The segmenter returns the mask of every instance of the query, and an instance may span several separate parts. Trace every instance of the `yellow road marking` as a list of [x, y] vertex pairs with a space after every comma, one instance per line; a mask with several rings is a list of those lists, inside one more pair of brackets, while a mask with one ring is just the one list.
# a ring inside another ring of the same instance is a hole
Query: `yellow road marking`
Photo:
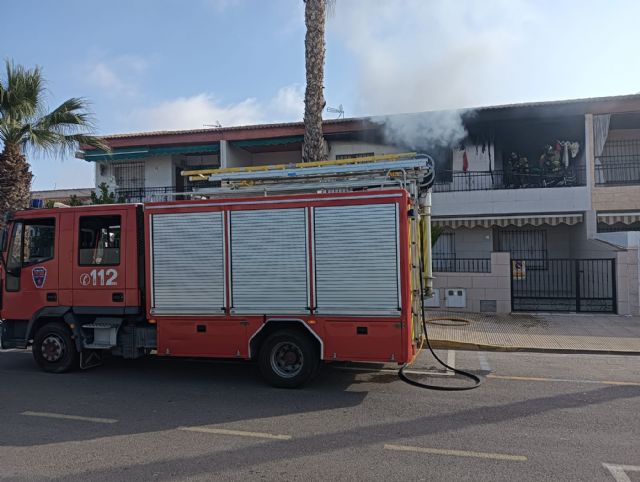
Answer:
[[513, 376], [507, 376], [490, 374], [485, 377], [489, 378], [509, 380], [526, 381], [556, 382], [584, 383], [591, 384], [621, 385], [628, 386], [640, 386], [640, 383], [636, 382], [615, 381], [603, 380], [591, 380], [569, 379], [537, 377]]
[[519, 455], [480, 452], [460, 450], [456, 450], [432, 448], [427, 448], [401, 445], [385, 444], [384, 448], [388, 450], [413, 452], [439, 455], [465, 457], [472, 457], [498, 460], [521, 461], [526, 461], [527, 457]]
[[289, 440], [293, 437], [289, 435], [275, 434], [256, 432], [243, 431], [217, 428], [201, 427], [179, 427], [178, 430], [185, 431], [205, 433], [224, 435], [241, 436], [246, 437], [281, 440]]
[[43, 412], [26, 411], [21, 413], [21, 415], [39, 417], [60, 419], [67, 420], [85, 421], [90, 422], [109, 424], [117, 423], [119, 421], [116, 419], [104, 418], [90, 417], [71, 415], [55, 413]]

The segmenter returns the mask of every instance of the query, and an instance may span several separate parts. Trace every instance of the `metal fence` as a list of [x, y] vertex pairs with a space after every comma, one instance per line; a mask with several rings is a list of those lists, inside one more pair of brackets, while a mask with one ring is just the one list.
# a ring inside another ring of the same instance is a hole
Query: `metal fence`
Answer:
[[582, 186], [586, 185], [586, 173], [584, 167], [570, 169], [563, 173], [558, 175], [546, 173], [517, 174], [506, 171], [454, 171], [447, 175], [443, 175], [441, 179], [436, 181], [433, 188], [434, 192], [449, 192], [510, 189], [543, 188], [561, 187]]
[[[512, 259], [512, 311], [557, 311], [580, 312], [601, 312], [614, 313], [616, 309], [615, 261], [611, 259], [560, 259], [518, 260]], [[537, 269], [528, 269], [532, 263]], [[539, 268], [544, 265], [544, 269]]]
[[433, 271], [438, 272], [474, 273], [491, 273], [491, 258], [433, 258]]

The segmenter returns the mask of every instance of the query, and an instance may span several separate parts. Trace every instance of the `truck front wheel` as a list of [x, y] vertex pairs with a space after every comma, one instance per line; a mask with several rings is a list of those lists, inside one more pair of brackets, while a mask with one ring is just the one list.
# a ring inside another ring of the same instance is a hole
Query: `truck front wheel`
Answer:
[[319, 365], [319, 355], [309, 336], [297, 331], [282, 330], [270, 334], [262, 345], [259, 354], [259, 367], [264, 378], [273, 386], [284, 388], [295, 388], [302, 385], [313, 377]]
[[69, 371], [77, 367], [79, 362], [79, 354], [69, 331], [62, 323], [53, 322], [44, 325], [38, 329], [35, 335], [32, 350], [35, 361], [45, 372], [57, 373], [61, 373]]

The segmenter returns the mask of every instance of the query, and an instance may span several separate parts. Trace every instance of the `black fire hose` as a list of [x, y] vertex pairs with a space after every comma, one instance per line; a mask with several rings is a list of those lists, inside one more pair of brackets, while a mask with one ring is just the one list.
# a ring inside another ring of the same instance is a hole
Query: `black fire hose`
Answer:
[[[434, 385], [420, 382], [411, 379], [404, 373], [405, 369], [413, 363], [413, 360], [409, 363], [404, 364], [399, 370], [398, 374], [401, 380], [413, 386], [426, 389], [444, 391], [462, 391], [474, 389], [480, 386], [482, 382], [481, 378], [474, 374], [450, 366], [439, 358], [432, 347], [429, 340], [427, 330], [427, 325], [423, 300], [421, 300], [421, 306], [422, 324], [426, 343], [429, 350], [436, 360], [444, 367], [460, 375], [473, 381], [474, 385], [462, 386], [450, 386]], [[420, 290], [423, 294], [423, 278], [421, 269], [420, 282]]]

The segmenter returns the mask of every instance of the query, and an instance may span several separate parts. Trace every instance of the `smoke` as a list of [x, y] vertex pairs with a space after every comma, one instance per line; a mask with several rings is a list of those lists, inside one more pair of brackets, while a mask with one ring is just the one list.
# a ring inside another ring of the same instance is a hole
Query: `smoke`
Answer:
[[[367, 0], [337, 2], [335, 15], [330, 21], [331, 35], [337, 35], [352, 54], [357, 82], [353, 104], [356, 115], [380, 114], [372, 119], [383, 126], [386, 141], [419, 150], [459, 143], [466, 135], [463, 119], [472, 114], [473, 110], [460, 108], [500, 101], [504, 85], [509, 79], [509, 62], [515, 49], [521, 44], [520, 30], [534, 15], [529, 4], [523, 0], [428, 0], [401, 0], [390, 2]], [[396, 115], [401, 112], [427, 112], [426, 114]]]
[[470, 110], [447, 110], [439, 111], [374, 117], [370, 120], [382, 126], [385, 142], [420, 152], [428, 152], [437, 148], [451, 146], [458, 144], [465, 138], [467, 134], [464, 124], [464, 119], [474, 114]]

